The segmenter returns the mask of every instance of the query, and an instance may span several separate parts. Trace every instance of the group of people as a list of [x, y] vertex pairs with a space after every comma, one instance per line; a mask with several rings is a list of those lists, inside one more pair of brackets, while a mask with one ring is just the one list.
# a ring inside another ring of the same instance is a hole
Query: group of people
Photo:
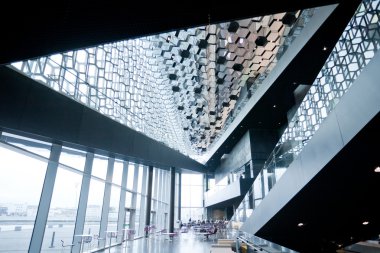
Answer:
[[180, 223], [179, 227], [182, 228], [183, 226], [187, 226], [189, 228], [195, 226], [208, 225], [212, 226], [214, 225], [218, 227], [220, 225], [224, 225], [228, 222], [227, 221], [226, 219], [220, 220], [212, 220], [214, 219], [207, 220], [209, 219], [203, 220], [192, 220], [190, 217], [188, 223], [182, 223], [181, 219], [179, 222]]
[[183, 223], [183, 222], [179, 220], [179, 227], [181, 232], [184, 233], [188, 232], [191, 228], [196, 234], [200, 234], [204, 235], [207, 240], [209, 235], [214, 235], [218, 232], [223, 233], [223, 231], [225, 231], [228, 221], [226, 219], [220, 220], [207, 219], [205, 220], [192, 220], [191, 217], [187, 223]]

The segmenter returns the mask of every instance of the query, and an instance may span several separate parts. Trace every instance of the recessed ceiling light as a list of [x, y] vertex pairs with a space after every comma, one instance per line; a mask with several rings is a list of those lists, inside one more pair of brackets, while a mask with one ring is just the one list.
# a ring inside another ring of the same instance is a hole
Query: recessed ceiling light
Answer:
[[281, 125], [281, 122], [279, 122], [278, 125]]
[[369, 223], [368, 221], [365, 221], [361, 224], [366, 225], [370, 224]]
[[327, 49], [327, 47], [325, 45], [323, 48], [323, 51], [326, 51]]
[[380, 172], [380, 166], [377, 166], [374, 171], [376, 172]]
[[171, 36], [169, 35], [166, 40], [166, 42], [169, 42], [171, 40]]
[[242, 124], [240, 127], [244, 127]]
[[298, 223], [298, 225], [296, 226], [300, 227], [304, 226], [304, 223]]
[[276, 108], [277, 107], [275, 103], [273, 106], [273, 108]]

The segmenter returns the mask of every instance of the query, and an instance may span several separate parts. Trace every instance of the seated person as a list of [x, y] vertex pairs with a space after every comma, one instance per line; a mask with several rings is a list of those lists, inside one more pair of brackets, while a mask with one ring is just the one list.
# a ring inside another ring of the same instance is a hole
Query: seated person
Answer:
[[205, 236], [208, 240], [208, 236], [211, 235], [218, 233], [217, 232], [217, 228], [218, 227], [214, 226], [208, 231], [209, 232], [205, 234]]

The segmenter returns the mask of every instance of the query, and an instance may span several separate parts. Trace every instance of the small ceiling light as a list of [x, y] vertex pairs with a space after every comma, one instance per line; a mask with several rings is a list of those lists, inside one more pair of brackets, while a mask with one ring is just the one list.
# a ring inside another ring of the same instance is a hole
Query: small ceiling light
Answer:
[[244, 127], [242, 124], [240, 127]]
[[366, 225], [370, 224], [369, 223], [368, 221], [365, 221], [361, 224]]
[[377, 166], [374, 171], [379, 173], [380, 171], [380, 166]]
[[298, 223], [297, 227], [298, 226], [299, 227], [303, 227], [305, 225], [302, 223]]
[[327, 51], [327, 47], [325, 45], [323, 48], [323, 51]]
[[276, 108], [277, 107], [275, 103], [273, 106], [273, 108]]
[[166, 39], [166, 42], [170, 42], [171, 38], [170, 34]]

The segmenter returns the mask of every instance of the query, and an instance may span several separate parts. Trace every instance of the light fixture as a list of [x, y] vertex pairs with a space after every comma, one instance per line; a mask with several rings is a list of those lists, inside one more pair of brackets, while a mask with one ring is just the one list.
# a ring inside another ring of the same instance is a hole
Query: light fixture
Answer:
[[166, 42], [170, 42], [171, 38], [170, 34], [166, 39]]
[[361, 223], [364, 225], [368, 225], [369, 223], [369, 221], [365, 221]]
[[374, 172], [378, 172], [379, 174], [380, 170], [380, 166], [377, 166], [374, 171]]
[[323, 48], [323, 51], [326, 51], [327, 49], [327, 47], [325, 45]]
[[298, 226], [299, 227], [303, 227], [304, 225], [304, 223], [298, 223], [297, 227]]
[[276, 108], [277, 107], [275, 103], [273, 106], [273, 108]]

